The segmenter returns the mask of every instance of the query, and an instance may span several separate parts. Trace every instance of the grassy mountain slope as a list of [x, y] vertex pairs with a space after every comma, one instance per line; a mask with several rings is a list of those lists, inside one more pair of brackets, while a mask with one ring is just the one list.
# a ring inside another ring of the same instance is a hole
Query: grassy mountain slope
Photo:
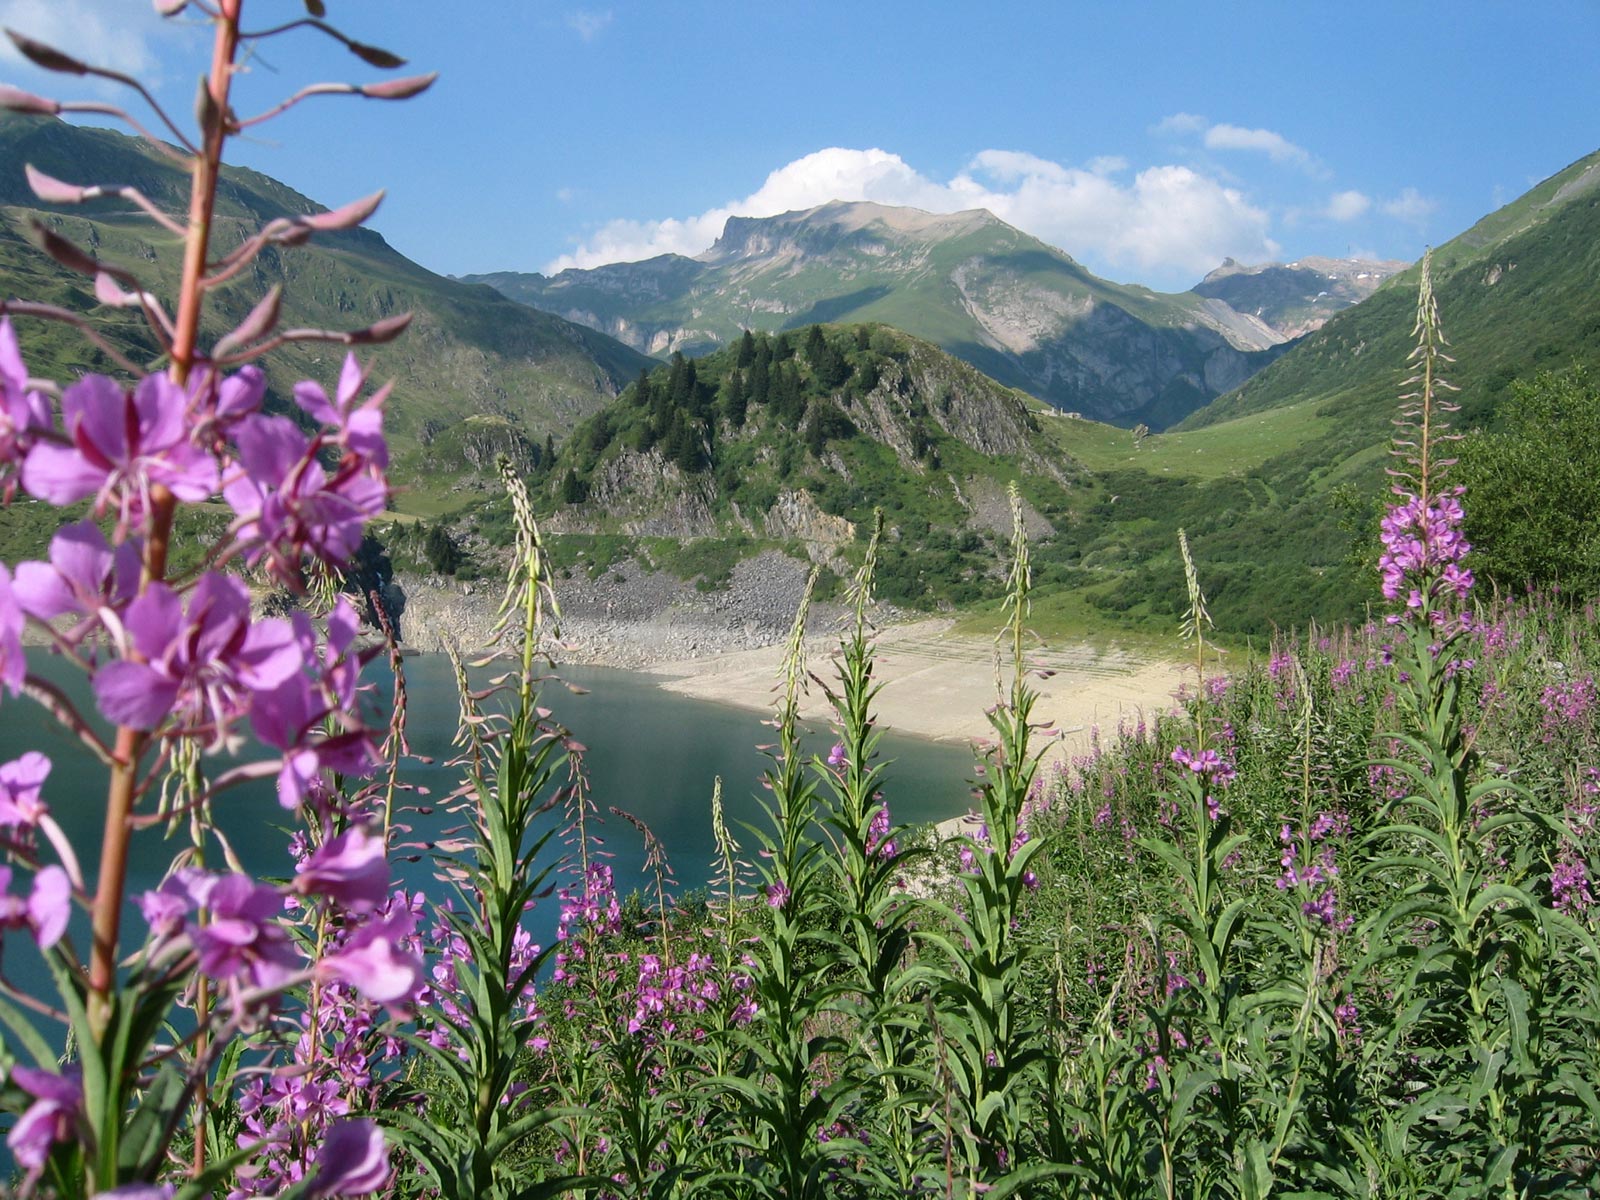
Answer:
[[[1594, 280], [1600, 277], [1600, 155], [1600, 151], [1570, 166], [1435, 250], [1432, 271], [1443, 324], [1457, 361], [1449, 376], [1460, 390], [1463, 427], [1489, 419], [1512, 379], [1531, 376], [1538, 368], [1600, 363], [1600, 319], [1594, 303]], [[1409, 353], [1419, 267], [1392, 276], [1370, 299], [1337, 315], [1259, 375], [1190, 418], [1186, 427], [1201, 426], [1283, 406], [1317, 402], [1337, 416], [1342, 432], [1326, 449], [1352, 449], [1386, 437], [1394, 398]]]
[[[410, 309], [413, 325], [396, 343], [362, 352], [375, 380], [396, 379], [389, 421], [398, 477], [410, 485], [409, 503], [430, 508], [455, 502], [448, 493], [463, 474], [491, 465], [497, 449], [528, 457], [549, 431], [559, 434], [614, 395], [649, 360], [595, 331], [508, 301], [488, 287], [469, 285], [433, 274], [393, 250], [374, 231], [354, 230], [320, 238], [305, 247], [266, 250], [241, 276], [219, 291], [208, 334], [215, 336], [243, 316], [270, 285], [284, 284], [283, 325], [349, 329]], [[174, 165], [137, 139], [54, 120], [0, 115], [0, 288], [8, 295], [53, 301], [86, 312], [135, 358], [153, 362], [157, 347], [127, 310], [96, 310], [90, 282], [63, 270], [29, 244], [29, 221], [39, 219], [92, 253], [134, 270], [148, 289], [169, 297], [178, 274], [177, 240], [113, 199], [52, 210], [35, 199], [23, 179], [24, 162], [65, 181], [133, 184], [171, 212], [187, 206], [187, 179]], [[216, 238], [222, 248], [232, 247], [265, 219], [321, 210], [321, 206], [266, 176], [244, 169], [226, 169], [219, 193]], [[36, 374], [69, 377], [78, 371], [108, 369], [96, 354], [66, 329], [19, 320], [18, 331]], [[287, 347], [266, 362], [275, 402], [282, 404], [295, 380], [312, 377], [332, 384], [343, 350], [315, 345]]]
[[1256, 319], [1242, 316], [1220, 301], [1190, 293], [1170, 295], [1099, 279], [1067, 255], [979, 210], [943, 215], [865, 203], [835, 203], [769, 218], [731, 218], [717, 244], [694, 260], [675, 256], [544, 276], [509, 273], [469, 277], [492, 284], [516, 300], [589, 324], [650, 353], [697, 352], [730, 342], [744, 328], [776, 332], [822, 322], [880, 322], [932, 342], [997, 379], [1067, 410], [1129, 426], [1170, 424], [1240, 382], [1271, 358], [1283, 338]]

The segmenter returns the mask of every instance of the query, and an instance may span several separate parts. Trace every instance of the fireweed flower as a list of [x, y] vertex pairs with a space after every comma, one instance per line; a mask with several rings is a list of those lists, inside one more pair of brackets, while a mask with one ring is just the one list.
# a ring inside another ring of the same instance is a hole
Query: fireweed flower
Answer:
[[48, 810], [40, 794], [44, 782], [52, 768], [51, 760], [37, 751], [28, 751], [17, 759], [0, 766], [0, 827], [33, 828]]
[[280, 919], [284, 900], [277, 890], [238, 873], [205, 878], [197, 882], [193, 898], [209, 910], [209, 921], [191, 929], [201, 973], [220, 981], [244, 981], [256, 988], [276, 989], [285, 985], [302, 963]]
[[365, 402], [357, 405], [355, 401], [366, 379], [355, 354], [346, 354], [334, 398], [330, 401], [321, 385], [313, 381], [302, 381], [293, 388], [294, 398], [299, 407], [324, 426], [337, 431], [336, 440], [360, 460], [381, 471], [388, 466], [388, 453], [382, 430], [382, 407], [390, 389], [383, 387]]
[[8, 503], [15, 494], [20, 464], [40, 433], [47, 432], [51, 426], [50, 404], [43, 394], [27, 387], [27, 374], [9, 318], [0, 318], [0, 496]]
[[331, 839], [311, 854], [295, 876], [292, 888], [300, 894], [323, 894], [346, 911], [358, 913], [370, 912], [388, 900], [390, 871], [384, 839], [364, 826], [355, 826]]
[[[71, 614], [85, 621], [96, 619], [103, 608], [124, 609], [137, 593], [142, 562], [143, 539], [131, 538], [113, 549], [97, 526], [88, 520], [61, 528], [51, 540], [49, 562], [19, 562], [12, 587], [17, 601], [26, 614], [46, 623]], [[80, 629], [67, 634], [68, 640], [77, 640]]]
[[316, 1171], [306, 1195], [314, 1200], [321, 1198], [364, 1195], [376, 1191], [384, 1185], [390, 1174], [388, 1148], [376, 1123], [368, 1118], [341, 1121], [331, 1126], [315, 1162]]
[[4, 564], [0, 564], [0, 683], [13, 697], [20, 693], [27, 669], [21, 639], [26, 617], [14, 593], [10, 572]]
[[35, 876], [30, 894], [26, 900], [10, 894], [12, 871], [10, 867], [0, 866], [0, 930], [8, 928], [30, 928], [40, 949], [48, 950], [64, 935], [70, 914], [72, 895], [70, 879], [61, 867], [52, 865], [39, 870]]
[[356, 456], [347, 454], [331, 476], [317, 460], [321, 439], [309, 440], [287, 417], [256, 415], [241, 423], [236, 436], [240, 468], [223, 487], [223, 495], [237, 515], [234, 532], [252, 567], [265, 559], [273, 574], [290, 582], [298, 579], [303, 555], [309, 554], [333, 565], [345, 565], [358, 547], [367, 522], [383, 513], [389, 493], [385, 481]]
[[143, 661], [125, 660], [108, 664], [95, 675], [94, 688], [101, 711], [116, 724], [152, 731], [172, 714], [183, 728], [211, 730], [213, 747], [225, 741], [231, 724], [246, 712], [253, 693], [276, 687], [300, 670], [303, 656], [289, 623], [280, 619], [251, 621], [249, 594], [240, 581], [210, 571], [201, 578], [185, 605], [181, 597], [165, 584], [154, 583], [128, 607], [122, 622], [127, 642]]
[[1421, 610], [1426, 600], [1452, 592], [1457, 600], [1464, 599], [1474, 583], [1472, 571], [1459, 565], [1471, 548], [1460, 529], [1464, 514], [1457, 490], [1434, 497], [1425, 509], [1420, 497], [1396, 487], [1400, 501], [1388, 510], [1381, 523], [1380, 536], [1384, 549], [1378, 561], [1384, 597], [1393, 601], [1404, 596], [1407, 609]]
[[424, 968], [420, 959], [409, 947], [415, 928], [415, 918], [410, 909], [392, 906], [388, 911], [374, 916], [356, 928], [344, 942], [322, 958], [316, 969], [319, 975], [346, 983], [375, 1003], [399, 1007], [409, 1006], [425, 984]]
[[7, 1144], [19, 1165], [32, 1172], [42, 1169], [54, 1145], [74, 1138], [82, 1105], [82, 1085], [75, 1072], [66, 1075], [17, 1065], [10, 1071], [10, 1081], [35, 1099], [7, 1135]]
[[40, 441], [29, 451], [22, 469], [22, 483], [29, 493], [60, 507], [93, 496], [97, 514], [115, 508], [123, 529], [137, 523], [149, 509], [152, 488], [161, 484], [182, 502], [198, 502], [217, 492], [219, 476], [213, 457], [190, 442], [185, 391], [161, 373], [145, 377], [130, 394], [107, 376], [88, 375], [63, 392], [62, 413], [68, 444]]

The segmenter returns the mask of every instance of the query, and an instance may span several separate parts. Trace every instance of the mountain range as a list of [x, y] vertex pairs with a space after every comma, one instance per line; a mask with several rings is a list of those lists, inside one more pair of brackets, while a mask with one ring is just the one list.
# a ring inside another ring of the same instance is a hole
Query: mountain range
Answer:
[[[595, 328], [649, 354], [701, 353], [737, 338], [742, 330], [781, 331], [823, 321], [882, 322], [942, 347], [1003, 383], [1023, 390], [1063, 410], [1125, 426], [1166, 427], [1232, 389], [1280, 354], [1291, 336], [1273, 323], [1287, 314], [1297, 329], [1360, 291], [1342, 283], [1332, 290], [1291, 271], [1287, 277], [1240, 276], [1257, 285], [1247, 298], [1248, 314], [1224, 298], [1225, 291], [1167, 294], [1098, 278], [1067, 254], [979, 209], [943, 215], [864, 202], [833, 203], [767, 218], [731, 217], [713, 247], [693, 258], [676, 255], [545, 275], [508, 272], [467, 276], [526, 304]], [[1389, 274], [1395, 264], [1354, 264], [1344, 273], [1351, 279]]]

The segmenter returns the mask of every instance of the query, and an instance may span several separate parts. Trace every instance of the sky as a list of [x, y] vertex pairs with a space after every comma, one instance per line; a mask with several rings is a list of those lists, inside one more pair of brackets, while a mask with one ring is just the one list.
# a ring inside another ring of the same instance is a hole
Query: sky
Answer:
[[[350, 36], [406, 56], [404, 72], [439, 71], [431, 91], [404, 104], [334, 96], [308, 101], [234, 145], [231, 160], [264, 171], [330, 207], [385, 187], [386, 200], [371, 224], [402, 252], [438, 273], [552, 270], [707, 249], [730, 215], [768, 216], [837, 199], [906, 204], [937, 212], [984, 207], [1111, 279], [1182, 291], [1228, 256], [1248, 263], [1318, 256], [1412, 259], [1600, 145], [1600, 5], [1593, 0], [1242, 2], [861, 0], [779, 5], [757, 1], [327, 0], [328, 20]], [[0, 22], [99, 64], [139, 75], [175, 115], [189, 113], [210, 35], [192, 10], [163, 21], [148, 0], [0, 0]], [[301, 29], [251, 44], [235, 107], [244, 116], [313, 81], [369, 82], [381, 76], [318, 31]], [[0, 46], [0, 80], [57, 98], [113, 99], [112, 85], [42, 73]], [[306, 15], [300, 0], [245, 0], [246, 25], [259, 29]]]

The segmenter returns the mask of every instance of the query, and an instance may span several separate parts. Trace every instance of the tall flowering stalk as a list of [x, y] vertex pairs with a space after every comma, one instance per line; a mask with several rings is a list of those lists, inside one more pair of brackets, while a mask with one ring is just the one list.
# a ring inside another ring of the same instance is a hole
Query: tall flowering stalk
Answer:
[[[38, 1066], [11, 1069], [24, 1109], [8, 1138], [28, 1192], [41, 1182], [70, 1197], [170, 1176], [169, 1152], [186, 1128], [193, 1150], [186, 1186], [196, 1191], [277, 1150], [273, 1128], [245, 1129], [238, 1146], [215, 1145], [210, 1098], [218, 1055], [237, 1066], [241, 1036], [259, 1031], [263, 1048], [281, 1047], [302, 990], [346, 988], [363, 1003], [404, 1010], [421, 986], [409, 910], [390, 904], [383, 840], [367, 834], [363, 795], [345, 795], [338, 779], [364, 777], [376, 763], [376, 738], [358, 716], [354, 609], [340, 598], [320, 629], [305, 615], [255, 620], [244, 583], [220, 569], [230, 563], [252, 567], [301, 592], [307, 572], [342, 571], [388, 495], [382, 409], [386, 388], [363, 400], [367, 379], [353, 356], [346, 359], [334, 400], [310, 380], [293, 389], [306, 426], [264, 412], [265, 379], [255, 360], [291, 339], [365, 346], [397, 336], [408, 315], [352, 332], [277, 329], [280, 295], [272, 288], [234, 328], [206, 346], [202, 322], [213, 297], [264, 249], [359, 225], [377, 207], [377, 196], [333, 212], [279, 217], [220, 253], [212, 238], [220, 166], [229, 139], [303, 99], [339, 93], [398, 100], [425, 90], [432, 76], [366, 85], [313, 84], [258, 117], [240, 118], [233, 93], [242, 48], [305, 23], [339, 39], [374, 66], [395, 67], [403, 60], [348, 38], [321, 20], [253, 32], [241, 25], [241, 0], [158, 4], [167, 17], [189, 8], [213, 26], [212, 55], [190, 134], [135, 80], [9, 30], [11, 43], [38, 68], [125, 86], [148, 106], [165, 142], [120, 107], [61, 101], [0, 87], [0, 106], [46, 118], [87, 111], [121, 118], [190, 175], [188, 214], [169, 214], [131, 185], [78, 186], [26, 167], [29, 185], [53, 206], [119, 196], [183, 242], [175, 307], [143, 286], [135, 269], [101, 260], [42, 223], [34, 229], [43, 250], [65, 268], [90, 277], [100, 304], [137, 310], [170, 366], [147, 375], [68, 310], [22, 301], [0, 304], [0, 479], [7, 502], [19, 491], [53, 506], [89, 502], [94, 519], [60, 529], [45, 560], [0, 569], [0, 683], [40, 700], [107, 769], [104, 829], [94, 885], [44, 808], [36, 819], [58, 861], [15, 848], [11, 858], [33, 874], [27, 924], [56, 978], [60, 1006], [5, 988], [66, 1031], [68, 1062], [18, 1021], [7, 1024]], [[281, 886], [201, 867], [213, 800], [235, 784], [276, 775], [280, 801], [305, 826], [291, 882]], [[390, 1177], [386, 1148], [371, 1121], [330, 1121], [299, 1158], [295, 1179], [316, 1194], [370, 1192]], [[9, 316], [71, 324], [128, 378], [90, 374], [63, 388], [29, 378]], [[196, 858], [176, 863], [160, 889], [137, 899], [148, 932], [128, 938], [128, 867], [143, 832], [188, 816], [196, 823]], [[54, 651], [86, 672], [97, 707], [116, 732], [104, 742], [55, 688], [29, 675], [19, 636], [30, 621]], [[221, 497], [234, 519], [195, 577], [173, 578], [168, 553], [180, 507]], [[238, 744], [247, 726], [278, 759], [218, 770], [213, 756]], [[71, 908], [86, 910], [91, 940], [82, 955], [66, 931]], [[181, 1001], [195, 1010], [188, 1034], [172, 1034], [170, 1010]], [[293, 918], [339, 936], [295, 939]], [[170, 773], [182, 782], [162, 803], [160, 781]], [[285, 1078], [271, 1054], [254, 1069]]]
[[1528, 846], [1543, 831], [1559, 835], [1558, 823], [1536, 816], [1532, 795], [1502, 775], [1479, 776], [1473, 736], [1463, 720], [1463, 664], [1459, 655], [1472, 621], [1461, 607], [1473, 581], [1462, 560], [1470, 548], [1460, 534], [1460, 492], [1444, 486], [1447, 401], [1439, 369], [1446, 361], [1427, 257], [1421, 271], [1413, 374], [1396, 437], [1398, 501], [1383, 520], [1382, 590], [1403, 607], [1390, 617], [1403, 726], [1393, 730], [1398, 754], [1379, 763], [1405, 784], [1370, 839], [1381, 852], [1365, 866], [1368, 877], [1397, 884], [1400, 895], [1368, 921], [1363, 931], [1372, 942], [1371, 961], [1400, 968], [1395, 1037], [1415, 1049], [1428, 1087], [1418, 1101], [1428, 1110], [1451, 1109], [1482, 1135], [1469, 1141], [1434, 1139], [1425, 1152], [1443, 1170], [1481, 1180], [1486, 1194], [1522, 1196], [1546, 1179], [1545, 1129], [1536, 1116], [1556, 1065], [1544, 1056], [1552, 979], [1548, 967], [1560, 942], [1588, 937], [1569, 920], [1545, 906], [1532, 887]]
[[882, 511], [875, 511], [867, 552], [850, 588], [851, 620], [837, 655], [838, 684], [823, 684], [835, 712], [837, 741], [819, 770], [833, 802], [824, 822], [835, 853], [826, 860], [836, 898], [838, 936], [836, 969], [845, 983], [836, 1007], [858, 1034], [844, 1072], [858, 1083], [852, 1106], [864, 1128], [857, 1131], [863, 1165], [875, 1190], [907, 1195], [924, 1184], [928, 1137], [916, 1118], [930, 1091], [931, 1082], [915, 1054], [920, 1013], [917, 992], [925, 974], [908, 966], [914, 905], [896, 886], [912, 852], [903, 848], [906, 830], [893, 827], [883, 788], [885, 769], [876, 752], [882, 735], [873, 716], [873, 703], [882, 685], [875, 680], [876, 655], [868, 616], [883, 524]]
[[1011, 680], [1000, 702], [988, 713], [995, 735], [979, 793], [983, 830], [981, 838], [960, 838], [963, 862], [958, 905], [928, 905], [942, 916], [945, 928], [919, 930], [919, 935], [941, 952], [945, 961], [942, 979], [944, 1068], [956, 1084], [961, 1113], [951, 1143], [956, 1156], [949, 1165], [950, 1185], [972, 1194], [1010, 1176], [1014, 1187], [1034, 1173], [1050, 1173], [1054, 1168], [1024, 1161], [1038, 1109], [1042, 1047], [1036, 1017], [1021, 1002], [1030, 947], [1017, 935], [1026, 892], [1037, 883], [1031, 863], [1044, 845], [1027, 828], [1030, 795], [1041, 751], [1033, 745], [1036, 692], [1029, 684], [1025, 652], [1032, 577], [1020, 496], [1014, 482], [1009, 489], [1013, 531], [1002, 639], [1009, 653]]
[[824, 880], [815, 830], [817, 795], [800, 748], [799, 703], [803, 683], [806, 622], [818, 573], [811, 571], [787, 642], [781, 691], [773, 721], [777, 736], [764, 782], [771, 795], [767, 805], [774, 832], [760, 834], [762, 895], [773, 925], [753, 951], [755, 1017], [741, 1038], [752, 1068], [720, 1081], [736, 1093], [747, 1130], [734, 1138], [734, 1153], [743, 1159], [740, 1184], [753, 1195], [781, 1196], [791, 1200], [829, 1194], [828, 1172], [838, 1170], [842, 1148], [817, 1135], [837, 1122], [849, 1089], [839, 1081], [824, 1079], [821, 1060], [840, 1049], [837, 1036], [824, 1031], [823, 1020], [840, 985], [826, 977], [827, 958], [821, 951], [832, 935], [821, 928]]

